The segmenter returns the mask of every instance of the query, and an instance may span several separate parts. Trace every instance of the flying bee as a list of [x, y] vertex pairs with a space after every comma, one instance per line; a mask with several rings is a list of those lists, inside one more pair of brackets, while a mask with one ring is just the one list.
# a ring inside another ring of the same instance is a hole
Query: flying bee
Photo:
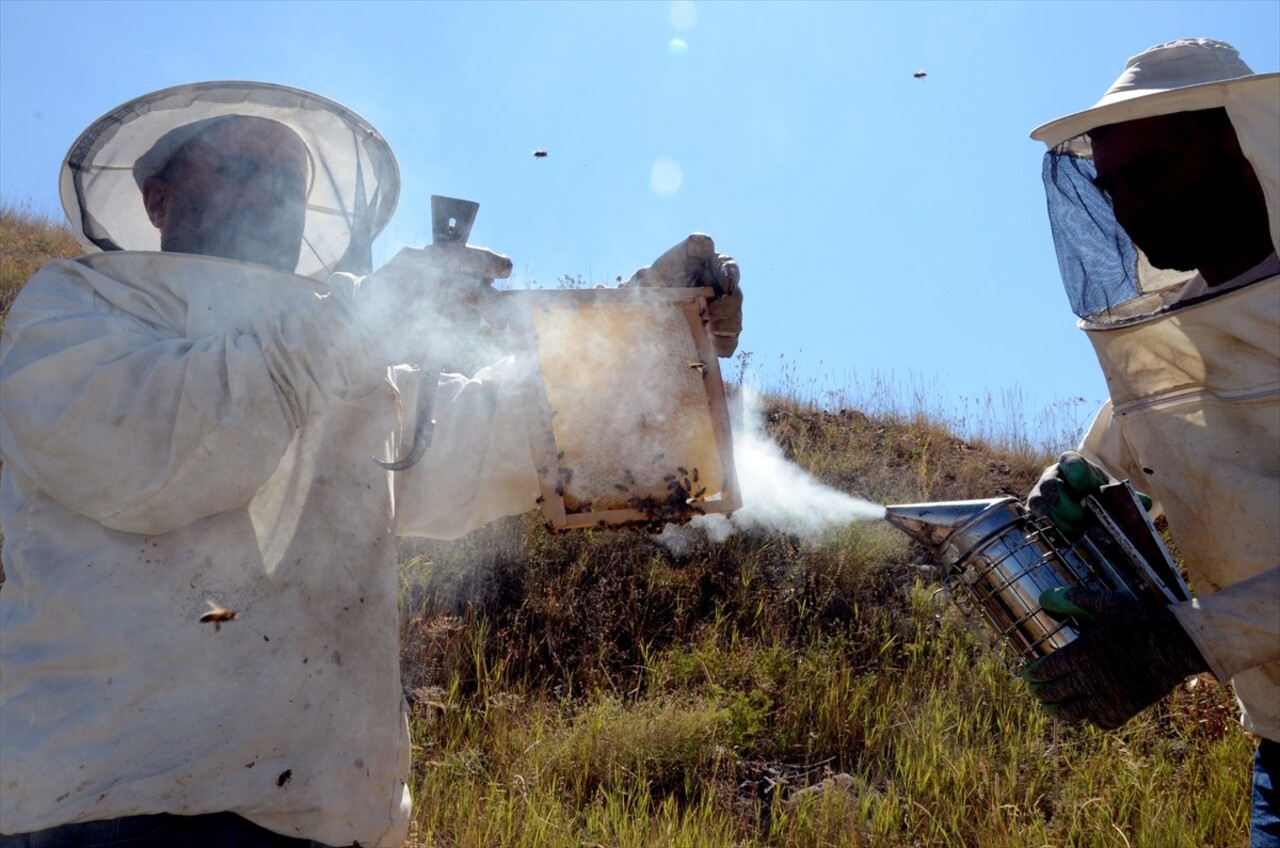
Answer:
[[199, 623], [213, 623], [215, 628], [215, 633], [220, 631], [221, 624], [235, 620], [237, 614], [235, 610], [223, 607], [211, 601], [207, 601], [210, 609], [199, 618]]

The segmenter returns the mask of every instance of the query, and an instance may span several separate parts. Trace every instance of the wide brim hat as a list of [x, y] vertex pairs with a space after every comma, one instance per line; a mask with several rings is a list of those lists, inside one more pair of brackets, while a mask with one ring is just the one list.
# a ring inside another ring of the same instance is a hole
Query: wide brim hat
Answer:
[[1088, 109], [1056, 119], [1040, 126], [1031, 132], [1031, 138], [1045, 143], [1050, 149], [1101, 126], [1180, 112], [1218, 108], [1225, 105], [1230, 88], [1247, 82], [1279, 78], [1280, 73], [1254, 74], [1232, 45], [1209, 39], [1181, 39], [1153, 47], [1129, 59], [1123, 72], [1098, 102]]
[[399, 197], [399, 169], [388, 143], [368, 122], [343, 105], [310, 92], [275, 84], [247, 81], [213, 81], [171, 87], [135, 98], [102, 116], [80, 135], [65, 157], [60, 174], [60, 196], [76, 237], [90, 250], [159, 251], [160, 233], [151, 223], [144, 208], [141, 186], [146, 177], [161, 169], [172, 154], [201, 129], [225, 116], [244, 115], [271, 119], [295, 131], [308, 150], [309, 179], [302, 247], [296, 274], [320, 277], [338, 269], [366, 272], [371, 241], [389, 221]]

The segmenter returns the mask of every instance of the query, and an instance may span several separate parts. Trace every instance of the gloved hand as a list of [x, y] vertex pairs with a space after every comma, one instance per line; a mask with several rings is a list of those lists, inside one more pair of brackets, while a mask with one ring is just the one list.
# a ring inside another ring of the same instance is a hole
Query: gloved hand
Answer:
[[[1089, 515], [1083, 504], [1084, 498], [1092, 494], [1097, 494], [1102, 486], [1115, 481], [1102, 469], [1074, 450], [1060, 454], [1057, 464], [1047, 467], [1027, 497], [1026, 505], [1031, 512], [1049, 519], [1069, 540], [1076, 540], [1087, 527]], [[1152, 499], [1143, 493], [1136, 493], [1146, 509], [1151, 509]]]
[[499, 297], [492, 286], [493, 280], [510, 276], [513, 264], [509, 258], [485, 248], [452, 244], [429, 244], [421, 248], [404, 248], [384, 266], [361, 282], [359, 295], [365, 320], [370, 330], [386, 347], [393, 361], [418, 361], [426, 344], [439, 346], [473, 333], [480, 325], [479, 318], [494, 307]]
[[1049, 713], [1070, 723], [1086, 720], [1105, 730], [1115, 729], [1168, 692], [1186, 677], [1207, 670], [1209, 666], [1169, 606], [1149, 606], [1120, 593], [1084, 587], [1049, 589], [1038, 599], [1043, 609], [1056, 617], [1074, 616], [1081, 629], [1077, 638], [1067, 645], [1024, 667], [1019, 674]]
[[660, 286], [689, 287], [710, 287], [716, 292], [708, 304], [709, 326], [717, 356], [730, 357], [736, 349], [742, 326], [742, 310], [743, 296], [739, 285], [740, 269], [735, 260], [728, 255], [716, 253], [712, 238], [696, 232], [666, 252], [650, 265], [637, 271], [623, 286], [655, 287]]
[[407, 306], [429, 306], [447, 314], [464, 309], [482, 309], [496, 294], [492, 287], [493, 280], [508, 278], [513, 270], [510, 258], [482, 247], [450, 244], [429, 244], [421, 248], [405, 248], [374, 274], [371, 280], [380, 287], [395, 287]]

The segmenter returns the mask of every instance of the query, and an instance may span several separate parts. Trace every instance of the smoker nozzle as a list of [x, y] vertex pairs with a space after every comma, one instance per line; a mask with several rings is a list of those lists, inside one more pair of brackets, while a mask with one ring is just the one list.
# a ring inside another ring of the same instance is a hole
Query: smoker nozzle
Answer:
[[943, 542], [957, 530], [993, 507], [1014, 498], [997, 498], [993, 499], [891, 505], [885, 508], [885, 520], [934, 551], [940, 550]]

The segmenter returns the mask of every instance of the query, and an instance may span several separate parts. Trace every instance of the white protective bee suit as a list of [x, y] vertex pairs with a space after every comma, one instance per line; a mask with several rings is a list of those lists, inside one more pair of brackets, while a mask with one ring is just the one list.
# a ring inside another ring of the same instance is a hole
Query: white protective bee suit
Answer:
[[[275, 832], [336, 845], [393, 846], [404, 841], [410, 820], [408, 735], [399, 678], [395, 535], [457, 536], [498, 517], [532, 508], [538, 491], [525, 433], [497, 382], [456, 378], [440, 386], [433, 444], [420, 466], [393, 476], [372, 461], [401, 455], [400, 408], [412, 424], [412, 405], [395, 384], [405, 375], [380, 361], [355, 277], [329, 273], [356, 233], [349, 192], [375, 212], [368, 232], [376, 233], [394, 205], [394, 163], [379, 136], [341, 107], [290, 89], [234, 84], [209, 89], [221, 110], [227, 88], [244, 94], [237, 111], [271, 117], [313, 109], [316, 122], [340, 114], [341, 127], [311, 127], [357, 150], [366, 169], [356, 181], [324, 168], [322, 143], [307, 135], [307, 118], [292, 120], [313, 156], [312, 213], [299, 276], [221, 259], [142, 251], [111, 251], [45, 265], [14, 300], [0, 347], [0, 503], [7, 581], [0, 590], [0, 832], [13, 833], [141, 814], [233, 812]], [[126, 227], [93, 215], [93, 185], [70, 189], [72, 222], [91, 242], [137, 243]], [[100, 187], [121, 209], [142, 205], [136, 189], [103, 166]], [[136, 116], [155, 115], [174, 98], [199, 105], [200, 85], [150, 98]], [[124, 107], [94, 127], [122, 137], [146, 124], [117, 119]], [[232, 621], [201, 623], [212, 603], [236, 612]]]
[[1280, 246], [1280, 74], [1254, 75], [1228, 44], [1191, 39], [1158, 47], [1131, 59], [1123, 75], [1094, 108], [1041, 126], [1032, 135], [1049, 146], [1044, 173], [1056, 246], [1069, 297], [1107, 378], [1110, 398], [1083, 441], [1081, 451], [1120, 478], [1151, 494], [1165, 513], [1197, 598], [1173, 609], [1220, 680], [1233, 682], [1246, 729], [1268, 739], [1280, 741], [1280, 275], [1276, 254], [1236, 279], [1209, 289], [1199, 275], [1153, 269], [1115, 221], [1108, 199], [1094, 187], [1088, 131], [1096, 127], [1163, 114], [1224, 107], [1265, 195], [1273, 246]]

